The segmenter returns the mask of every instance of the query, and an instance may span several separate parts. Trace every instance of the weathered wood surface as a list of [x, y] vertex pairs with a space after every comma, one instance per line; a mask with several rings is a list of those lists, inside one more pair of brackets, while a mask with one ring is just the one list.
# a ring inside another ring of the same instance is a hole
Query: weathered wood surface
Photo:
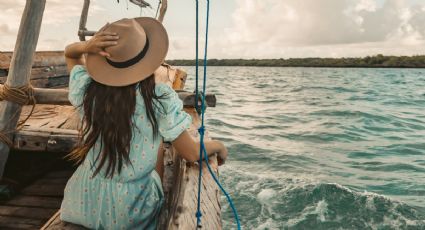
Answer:
[[[30, 78], [30, 82], [33, 87], [48, 88], [54, 88], [65, 87], [68, 85], [68, 81], [69, 75], [68, 75], [64, 59], [64, 55], [62, 51], [44, 51], [40, 52], [36, 52], [34, 59], [35, 59], [31, 70]], [[0, 52], [0, 84], [4, 84], [7, 79], [7, 75], [10, 70], [9, 70], [12, 52]]]
[[[33, 68], [44, 67], [51, 67], [66, 66], [64, 55], [64, 51], [37, 51], [39, 52], [35, 52], [33, 61], [32, 66]], [[13, 52], [0, 52], [0, 69], [9, 69], [13, 54]]]
[[[189, 164], [179, 157], [170, 144], [164, 143], [164, 169], [163, 188], [166, 201], [161, 212], [160, 221], [158, 229], [196, 229], [196, 219], [195, 215], [197, 208], [197, 193], [199, 168], [197, 164]], [[220, 196], [218, 187], [204, 165], [203, 170], [203, 190], [201, 194], [201, 209], [203, 214], [202, 223], [203, 229], [221, 229], [221, 215]], [[193, 108], [185, 108], [185, 111], [191, 115], [193, 122], [189, 130], [190, 135], [197, 140], [199, 139], [197, 129], [200, 123], [197, 111]], [[173, 88], [177, 90], [184, 88], [187, 75], [182, 71], [176, 73], [176, 79], [174, 83]], [[216, 157], [211, 157], [211, 164], [215, 172], [218, 173]], [[208, 132], [205, 137], [208, 138]]]
[[[67, 72], [63, 51], [42, 51], [34, 53], [34, 58], [32, 66], [30, 78], [30, 82], [33, 87], [48, 88], [54, 88], [67, 87], [68, 81], [69, 76]], [[12, 56], [14, 52], [0, 52], [0, 84], [4, 84], [7, 79], [7, 75], [9, 71]]]
[[[60, 207], [63, 194], [63, 189], [67, 181], [72, 174], [72, 171], [67, 170], [65, 171], [57, 171], [51, 172], [24, 189], [15, 197], [7, 201], [0, 203], [0, 229], [40, 229], [43, 225]], [[55, 185], [58, 189], [45, 189], [50, 185]]]
[[161, 3], [161, 5], [159, 15], [157, 19], [162, 23], [164, 19], [168, 6], [168, 0], [162, 0]]
[[[165, 207], [170, 211], [167, 218], [167, 224], [162, 228], [171, 230], [178, 229], [196, 229], [196, 219], [195, 215], [197, 207], [197, 194], [199, 169], [198, 164], [188, 163], [177, 157], [176, 166], [174, 174], [174, 181]], [[209, 173], [205, 165], [203, 165], [201, 204], [201, 210], [203, 215], [202, 222], [202, 229], [221, 229], [221, 215], [220, 192], [218, 187]], [[194, 122], [189, 130], [189, 132], [194, 139], [199, 139], [197, 128], [199, 125], [199, 118], [194, 108], [188, 108], [184, 110], [190, 114], [191, 114]], [[218, 173], [216, 157], [210, 157], [210, 163], [215, 173]], [[208, 132], [205, 137], [208, 139]]]
[[[70, 106], [52, 105], [36, 105], [32, 115], [26, 122], [23, 128], [15, 132], [13, 140], [13, 149], [18, 150], [24, 150], [36, 152], [68, 152], [73, 149], [78, 140], [78, 130], [79, 120], [77, 112], [74, 107]], [[29, 106], [24, 106], [22, 112], [20, 119], [24, 119], [30, 111], [31, 107]]]
[[[8, 73], [7, 84], [11, 87], [20, 87], [29, 83], [31, 68], [33, 61], [33, 54], [34, 54], [38, 39], [46, 0], [27, 0], [21, 20], [18, 34], [13, 55], [10, 63], [10, 70]], [[7, 101], [0, 101], [0, 131], [9, 131], [15, 129], [19, 118], [20, 117], [15, 115], [21, 113], [21, 106], [15, 103]], [[9, 153], [9, 147], [6, 143], [0, 142], [0, 179], [2, 176]], [[7, 138], [12, 138], [12, 133], [7, 133]]]

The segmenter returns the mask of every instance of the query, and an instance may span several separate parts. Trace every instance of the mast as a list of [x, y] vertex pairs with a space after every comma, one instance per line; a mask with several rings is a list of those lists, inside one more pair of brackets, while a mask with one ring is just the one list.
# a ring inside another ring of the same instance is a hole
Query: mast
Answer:
[[[34, 54], [38, 40], [46, 0], [27, 0], [21, 20], [14, 51], [11, 62], [8, 76], [5, 84], [12, 88], [28, 85], [29, 83]], [[15, 130], [21, 113], [22, 106], [13, 102], [4, 100], [0, 102], [0, 131], [10, 140], [13, 136], [13, 130]], [[0, 178], [2, 177], [9, 153], [9, 146], [5, 143], [0, 141]]]

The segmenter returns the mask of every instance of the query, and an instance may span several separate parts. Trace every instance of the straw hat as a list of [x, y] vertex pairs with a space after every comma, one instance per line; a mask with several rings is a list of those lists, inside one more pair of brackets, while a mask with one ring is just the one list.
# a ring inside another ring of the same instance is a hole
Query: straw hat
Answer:
[[118, 44], [104, 49], [112, 56], [107, 58], [97, 54], [88, 54], [86, 58], [86, 65], [89, 75], [96, 81], [103, 84], [111, 86], [126, 86], [143, 80], [152, 75], [155, 71], [163, 62], [167, 53], [169, 44], [167, 32], [161, 23], [154, 18], [144, 17], [129, 19], [122, 19], [106, 26], [102, 31], [117, 33], [119, 37]]

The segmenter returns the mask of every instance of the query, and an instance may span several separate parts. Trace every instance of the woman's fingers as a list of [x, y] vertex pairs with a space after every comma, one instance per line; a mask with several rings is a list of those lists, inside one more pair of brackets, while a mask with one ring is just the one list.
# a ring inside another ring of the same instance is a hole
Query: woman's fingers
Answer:
[[100, 51], [99, 54], [100, 55], [104, 57], [110, 57], [110, 54], [104, 51]]
[[100, 32], [99, 32], [95, 35], [100, 36], [115, 36], [118, 34], [114, 32], [110, 32], [102, 31]]
[[102, 41], [115, 41], [119, 39], [119, 36], [115, 35], [103, 35], [105, 36], [101, 36], [99, 39]]
[[103, 48], [111, 46], [117, 45], [117, 42], [115, 41], [102, 41], [104, 42], [99, 42], [97, 45], [98, 47]]

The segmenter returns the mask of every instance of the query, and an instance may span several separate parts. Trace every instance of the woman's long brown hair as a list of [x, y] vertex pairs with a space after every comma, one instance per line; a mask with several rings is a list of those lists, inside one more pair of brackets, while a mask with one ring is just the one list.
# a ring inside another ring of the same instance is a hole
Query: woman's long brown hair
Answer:
[[132, 118], [135, 111], [137, 87], [143, 97], [146, 110], [146, 115], [152, 126], [153, 130], [153, 136], [156, 137], [158, 133], [158, 124], [155, 116], [154, 107], [161, 105], [159, 99], [163, 98], [167, 95], [155, 95], [155, 83], [154, 74], [146, 79], [138, 83], [132, 85], [121, 87], [113, 87], [101, 84], [95, 81], [91, 81], [86, 89], [82, 105], [84, 113], [82, 121], [82, 128], [78, 146], [68, 155], [69, 159], [76, 161], [78, 164], [83, 162], [89, 151], [100, 138], [100, 151], [97, 155], [94, 161], [94, 166], [99, 161], [93, 174], [94, 178], [106, 164], [105, 177], [112, 178], [115, 172], [120, 173], [124, 164], [131, 164], [129, 157], [130, 146], [132, 138], [133, 122]]

